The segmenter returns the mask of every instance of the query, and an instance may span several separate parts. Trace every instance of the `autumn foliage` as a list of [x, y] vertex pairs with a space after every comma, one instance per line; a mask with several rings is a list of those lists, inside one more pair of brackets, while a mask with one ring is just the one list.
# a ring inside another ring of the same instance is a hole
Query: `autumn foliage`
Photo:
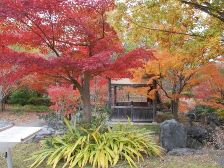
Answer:
[[224, 101], [223, 103], [224, 95], [224, 89], [223, 91], [224, 86], [224, 82], [223, 65], [223, 60], [221, 59], [217, 59], [216, 62], [212, 62], [201, 68], [201, 74], [202, 76], [200, 85], [196, 86], [193, 90], [193, 92], [195, 96], [198, 100], [200, 104], [207, 105], [214, 108], [223, 109], [224, 107]]
[[151, 84], [154, 82], [156, 83], [156, 87], [152, 89], [148, 94], [152, 98], [154, 98], [156, 93], [158, 92], [165, 97], [171, 101], [171, 109], [175, 118], [178, 118], [178, 112], [180, 111], [179, 107], [181, 98], [185, 97], [184, 93], [191, 90], [191, 88], [199, 83], [198, 79], [198, 75], [199, 67], [195, 65], [195, 59], [193, 56], [186, 54], [187, 55], [176, 53], [171, 53], [167, 51], [157, 52], [155, 55], [156, 59], [147, 62], [143, 68], [139, 68], [136, 70], [134, 72], [135, 79], [139, 81], [143, 79], [148, 80], [148, 83]]
[[[6, 0], [1, 0], [0, 5], [0, 15], [1, 29], [0, 34], [1, 38], [0, 43], [1, 45], [0, 60], [8, 63], [14, 66], [12, 72], [1, 78], [1, 80], [10, 80], [14, 81], [17, 78], [27, 78], [36, 81], [35, 86], [45, 84], [53, 83], [71, 84], [79, 91], [83, 106], [84, 121], [91, 121], [91, 102], [90, 98], [91, 80], [96, 76], [100, 75], [106, 77], [121, 77], [125, 75], [130, 75], [127, 69], [142, 65], [142, 59], [152, 58], [153, 52], [144, 50], [141, 48], [125, 54], [122, 44], [113, 28], [107, 22], [107, 12], [115, 8], [115, 4], [113, 0], [99, 0], [95, 1], [87, 0], [77, 0], [73, 1], [61, 0], [48, 0], [40, 1], [32, 0], [26, 1], [20, 0], [16, 1]], [[12, 51], [12, 46], [18, 46], [22, 48], [22, 51]], [[26, 52], [32, 50], [33, 48], [37, 52]], [[41, 78], [41, 82], [37, 81]]]
[[[149, 84], [155, 83], [149, 92], [144, 90], [139, 91], [154, 99], [158, 93], [170, 100], [172, 105], [172, 110], [177, 118], [180, 99], [195, 86], [202, 83], [195, 91], [199, 97], [218, 97], [223, 99], [223, 80], [215, 66], [209, 64], [209, 61], [223, 54], [223, 46], [221, 42], [222, 28], [217, 21], [199, 14], [194, 8], [179, 1], [172, 1], [152, 0], [147, 3], [134, 3], [127, 0], [117, 3], [113, 0], [75, 0], [71, 1], [65, 0], [15, 0], [0, 0], [0, 7], [0, 79], [0, 84], [4, 86], [16, 85], [20, 83], [41, 91], [46, 91], [49, 85], [69, 86], [68, 91], [70, 86], [78, 91], [83, 108], [83, 119], [89, 122], [92, 116], [91, 111], [92, 104], [91, 93], [100, 94], [105, 94], [106, 86], [99, 92], [94, 84], [96, 78], [106, 82], [108, 78], [134, 77], [136, 81], [147, 80]], [[94, 102], [105, 100], [105, 96], [99, 99]], [[204, 93], [202, 87], [206, 87]], [[147, 4], [151, 8], [146, 8]]]
[[65, 116], [69, 115], [67, 114], [75, 113], [77, 110], [79, 95], [79, 93], [75, 90], [74, 90], [72, 85], [68, 86], [50, 86], [48, 90], [48, 94], [50, 98], [52, 104], [50, 107], [51, 109], [64, 115]]

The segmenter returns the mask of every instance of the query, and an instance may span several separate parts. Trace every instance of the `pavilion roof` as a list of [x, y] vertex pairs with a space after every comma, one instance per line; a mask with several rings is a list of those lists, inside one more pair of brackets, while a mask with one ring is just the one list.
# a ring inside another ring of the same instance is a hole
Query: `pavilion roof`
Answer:
[[124, 78], [120, 79], [116, 80], [117, 79], [111, 80], [111, 85], [116, 86], [128, 86], [141, 87], [145, 87], [149, 85], [146, 80], [140, 82], [136, 82], [132, 80], [129, 78]]

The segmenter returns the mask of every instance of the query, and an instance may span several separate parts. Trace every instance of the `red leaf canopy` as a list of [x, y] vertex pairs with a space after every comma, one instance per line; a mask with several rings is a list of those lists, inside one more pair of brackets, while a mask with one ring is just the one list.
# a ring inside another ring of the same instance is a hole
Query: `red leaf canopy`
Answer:
[[[115, 31], [106, 21], [106, 13], [115, 8], [114, 0], [24, 0], [1, 0], [0, 3], [0, 46], [0, 61], [5, 64], [11, 64], [11, 72], [0, 79], [4, 80], [21, 78], [30, 74], [50, 76], [65, 81], [74, 83], [74, 81], [81, 83], [81, 79], [84, 73], [92, 77], [97, 75], [101, 75], [121, 77], [128, 74], [127, 69], [142, 65], [142, 59], [153, 58], [152, 52], [141, 49], [137, 49], [127, 54], [123, 54], [124, 50]], [[9, 51], [14, 46], [19, 46], [28, 51], [34, 48], [38, 50], [33, 54], [22, 52]]]

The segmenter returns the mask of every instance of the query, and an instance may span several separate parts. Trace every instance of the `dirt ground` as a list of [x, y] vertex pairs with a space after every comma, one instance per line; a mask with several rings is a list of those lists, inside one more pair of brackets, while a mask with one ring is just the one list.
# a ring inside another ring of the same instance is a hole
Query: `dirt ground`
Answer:
[[[147, 158], [143, 161], [138, 162], [138, 168], [224, 168], [224, 162], [222, 165], [221, 160], [222, 159], [223, 160], [224, 155], [224, 151], [214, 150], [205, 150], [202, 154], [198, 155], [176, 156], [174, 156], [166, 155], [161, 158]], [[25, 168], [29, 166], [34, 161], [28, 161], [27, 159], [31, 156], [33, 152], [40, 150], [40, 144], [36, 143], [31, 143], [27, 144], [20, 144], [16, 146], [13, 150], [13, 156], [14, 168]], [[7, 168], [6, 166], [6, 162], [0, 155], [0, 168]], [[122, 163], [118, 165], [113, 168], [129, 168], [131, 167], [126, 164], [128, 163]], [[38, 168], [50, 168], [50, 166], [44, 165]], [[61, 168], [61, 166], [57, 166], [57, 168]], [[87, 168], [91, 168], [89, 165], [88, 167], [84, 167]]]
[[41, 116], [41, 113], [34, 113], [36, 112], [28, 113], [17, 113], [6, 111], [8, 112], [0, 112], [0, 120], [6, 120], [12, 122], [16, 125], [20, 125], [27, 124], [31, 122], [35, 122], [36, 120], [36, 122], [40, 120], [39, 117], [40, 114]]

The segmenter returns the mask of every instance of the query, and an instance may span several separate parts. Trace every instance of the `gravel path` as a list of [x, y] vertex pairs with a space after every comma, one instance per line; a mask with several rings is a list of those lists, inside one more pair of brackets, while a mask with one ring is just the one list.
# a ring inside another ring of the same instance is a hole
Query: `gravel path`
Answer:
[[6, 126], [10, 124], [8, 123], [12, 123], [16, 125], [17, 126], [28, 126], [39, 127], [47, 124], [41, 119], [39, 119], [39, 115], [42, 113], [28, 113], [20, 114], [9, 112], [0, 112], [0, 128]]
[[20, 123], [15, 125], [20, 126], [35, 127], [41, 127], [45, 125], [46, 125], [45, 121], [41, 119], [33, 119], [35, 120], [31, 120], [25, 123]]

